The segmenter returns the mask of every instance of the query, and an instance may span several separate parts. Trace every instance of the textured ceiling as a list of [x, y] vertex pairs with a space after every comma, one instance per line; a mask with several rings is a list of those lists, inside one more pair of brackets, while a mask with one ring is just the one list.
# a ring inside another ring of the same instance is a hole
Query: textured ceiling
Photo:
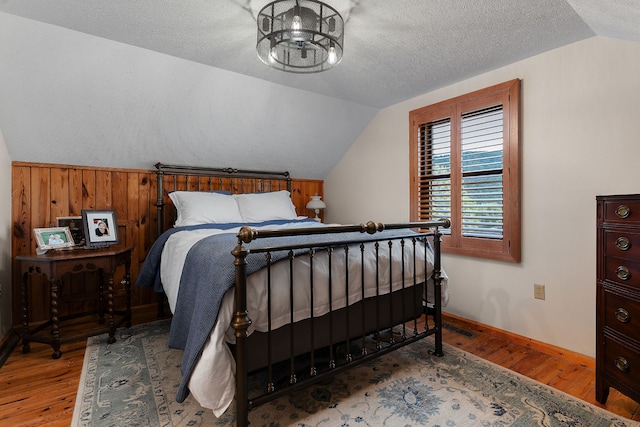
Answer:
[[508, 64], [597, 34], [640, 41], [640, 7], [637, 0], [484, 0], [462, 1], [440, 0], [325, 0], [343, 14], [346, 19], [344, 60], [335, 68], [319, 74], [299, 75], [273, 70], [263, 64], [255, 53], [256, 34], [255, 17], [266, 0], [5, 0], [0, 0], [0, 11], [55, 25], [292, 87], [377, 108], [381, 108]]
[[543, 52], [596, 35], [640, 41], [640, 0], [325, 0], [340, 11], [346, 20], [344, 58], [336, 68], [316, 74], [298, 75], [270, 69], [257, 58], [255, 16], [268, 0], [0, 0], [0, 126], [11, 160], [19, 161], [147, 169], [157, 162], [267, 170], [289, 170], [293, 176], [324, 179], [367, 128], [378, 110]]

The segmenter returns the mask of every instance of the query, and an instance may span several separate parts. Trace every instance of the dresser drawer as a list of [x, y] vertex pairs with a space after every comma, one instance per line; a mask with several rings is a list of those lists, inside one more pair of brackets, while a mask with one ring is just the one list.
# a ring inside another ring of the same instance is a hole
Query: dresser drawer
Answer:
[[640, 224], [640, 199], [636, 199], [630, 200], [608, 200], [604, 202], [604, 222], [612, 222], [624, 224]]
[[634, 232], [624, 229], [619, 229], [613, 228], [604, 230], [604, 234], [606, 253], [607, 255], [621, 258], [634, 259], [640, 259], [640, 233]]
[[605, 344], [604, 367], [605, 372], [619, 381], [628, 385], [640, 391], [640, 353], [630, 348], [611, 338], [605, 337]]
[[623, 283], [626, 285], [640, 288], [640, 261], [615, 257], [611, 256], [605, 256], [605, 279], [612, 282]]
[[629, 337], [634, 337], [640, 329], [640, 295], [637, 296], [638, 300], [629, 299], [628, 297], [622, 296], [610, 290], [605, 289], [604, 295], [605, 303], [605, 326], [606, 326]]

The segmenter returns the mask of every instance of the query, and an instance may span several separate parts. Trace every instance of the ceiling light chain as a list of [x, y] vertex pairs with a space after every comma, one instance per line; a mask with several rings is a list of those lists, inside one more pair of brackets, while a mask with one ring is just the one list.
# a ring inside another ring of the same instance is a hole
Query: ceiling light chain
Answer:
[[259, 58], [266, 64], [280, 70], [295, 73], [311, 73], [323, 71], [330, 69], [341, 61], [343, 52], [344, 26], [344, 21], [341, 15], [332, 7], [320, 1], [314, 0], [277, 0], [268, 4], [259, 12], [257, 20], [258, 34], [256, 47]]

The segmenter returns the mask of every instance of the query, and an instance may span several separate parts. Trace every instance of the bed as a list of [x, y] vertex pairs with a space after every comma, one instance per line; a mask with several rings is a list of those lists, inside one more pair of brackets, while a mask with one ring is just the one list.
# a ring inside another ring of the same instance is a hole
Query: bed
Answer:
[[[449, 228], [450, 222], [386, 224], [370, 222], [358, 225], [322, 224], [312, 219], [298, 216], [291, 200], [291, 179], [288, 173], [164, 165], [159, 163], [156, 167], [157, 180], [158, 238], [150, 250], [136, 282], [140, 286], [152, 287], [166, 297], [173, 316], [169, 341], [170, 347], [183, 349], [182, 380], [176, 398], [182, 402], [189, 393], [204, 407], [212, 409], [216, 417], [225, 412], [235, 397], [237, 426], [248, 425], [248, 411], [255, 406], [427, 336], [434, 335], [434, 356], [442, 355], [441, 309], [448, 299], [446, 274], [442, 271], [440, 257], [440, 228]], [[249, 393], [249, 376], [259, 372], [265, 380], [260, 392]]]

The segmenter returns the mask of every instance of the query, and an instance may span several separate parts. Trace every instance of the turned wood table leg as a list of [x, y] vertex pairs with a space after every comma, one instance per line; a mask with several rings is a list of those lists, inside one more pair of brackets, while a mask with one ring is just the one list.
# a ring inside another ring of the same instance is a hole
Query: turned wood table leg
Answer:
[[101, 269], [98, 273], [98, 285], [99, 307], [99, 324], [104, 324], [105, 320], [104, 313], [105, 315], [104, 296], [104, 274]]
[[131, 284], [128, 278], [122, 281], [125, 288], [126, 292], [125, 323], [126, 328], [130, 328], [132, 324], [131, 301]]
[[124, 283], [126, 294], [125, 321], [126, 319], [125, 325], [128, 329], [132, 324], [131, 299], [131, 277], [130, 266], [131, 268], [130, 255], [125, 264], [125, 272]]
[[114, 316], [113, 301], [114, 283], [113, 272], [109, 272], [107, 276], [107, 302], [109, 325], [109, 334], [108, 343], [110, 344], [116, 342], [115, 333], [115, 325]]
[[29, 341], [27, 337], [29, 333], [29, 305], [28, 282], [29, 279], [27, 271], [23, 274], [21, 287], [22, 295], [22, 323], [23, 335], [22, 340], [23, 342], [22, 353], [29, 353], [30, 351]]
[[52, 346], [54, 351], [52, 355], [52, 359], [57, 359], [61, 357], [60, 345], [61, 345], [59, 329], [58, 304], [58, 280], [53, 279], [50, 280], [51, 298], [51, 314], [52, 328], [51, 332], [52, 336]]

